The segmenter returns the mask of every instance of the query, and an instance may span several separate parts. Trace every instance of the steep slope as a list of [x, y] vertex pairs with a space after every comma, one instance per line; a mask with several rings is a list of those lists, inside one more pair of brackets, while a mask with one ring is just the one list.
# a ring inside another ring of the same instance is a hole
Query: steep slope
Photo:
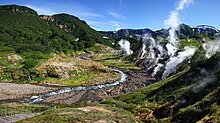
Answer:
[[220, 92], [219, 88], [220, 84], [219, 67], [220, 53], [219, 53], [212, 57], [208, 60], [201, 62], [196, 65], [191, 67], [191, 69], [187, 69], [175, 75], [170, 77], [163, 81], [156, 83], [134, 92], [126, 95], [122, 95], [118, 97], [114, 98], [116, 100], [110, 100], [103, 103], [122, 108], [126, 109], [134, 113], [137, 117], [143, 121], [148, 122], [154, 122], [159, 121], [163, 122], [188, 123], [196, 122], [200, 120], [206, 122], [219, 122], [219, 118], [217, 117], [219, 113], [219, 96]]
[[[145, 122], [165, 122], [184, 123], [205, 122], [219, 122], [219, 93], [220, 95], [219, 86], [220, 86], [219, 67], [220, 53], [214, 54], [219, 51], [219, 35], [218, 37], [219, 30], [211, 26], [205, 26], [191, 27], [182, 23], [174, 33], [178, 34], [173, 37], [169, 37], [170, 30], [161, 30], [149, 33], [149, 32], [139, 35], [135, 34], [119, 36], [122, 38], [126, 38], [130, 44], [128, 50], [132, 49], [133, 45], [139, 43], [138, 47], [131, 56], [136, 63], [145, 67], [146, 72], [155, 77], [158, 77], [159, 82], [154, 83], [151, 85], [139, 90], [126, 95], [122, 95], [101, 103], [122, 108], [132, 112], [137, 118]], [[132, 37], [137, 39], [137, 42], [128, 39], [127, 36]], [[176, 40], [173, 44], [172, 40]], [[109, 32], [105, 33], [109, 35]]]
[[91, 45], [95, 43], [96, 42], [102, 43], [102, 37], [101, 33], [98, 32], [93, 29], [84, 21], [79, 19], [79, 18], [72, 15], [64, 14], [56, 14], [51, 16], [44, 15], [40, 15], [41, 18], [47, 20], [54, 22], [59, 27], [67, 32], [68, 32], [78, 38], [80, 38], [77, 40], [82, 40], [87, 41], [83, 43], [89, 42], [88, 43], [88, 45]]
[[[58, 28], [55, 24], [48, 22], [45, 21], [39, 18], [35, 11], [30, 9], [23, 7], [13, 5], [12, 7], [17, 10], [15, 11], [11, 10], [7, 10], [10, 6], [1, 6], [0, 17], [0, 23], [1, 29], [0, 38], [2, 45], [0, 46], [5, 46], [0, 50], [6, 49], [7, 51], [7, 47], [13, 48], [16, 53], [20, 53], [26, 50], [31, 50], [38, 51], [46, 53], [46, 52], [55, 51], [73, 50], [74, 48], [73, 44], [75, 44], [75, 40], [74, 42], [75, 37], [69, 34]], [[35, 13], [36, 14], [30, 14], [23, 11], [26, 11], [25, 9], [27, 9], [27, 11], [31, 10], [31, 13]]]
[[39, 73], [35, 70], [36, 66], [48, 59], [52, 54], [57, 53], [61, 53], [67, 54], [71, 56], [75, 51], [83, 50], [92, 46], [97, 42], [110, 45], [111, 41], [102, 38], [102, 35], [93, 29], [88, 26], [85, 22], [74, 16], [65, 14], [58, 14], [51, 17], [49, 16], [43, 16], [39, 17], [36, 11], [24, 6], [10, 5], [6, 5], [4, 6], [0, 6], [0, 73], [1, 77], [0, 80], [11, 80], [12, 78], [18, 80], [24, 80], [31, 79], [31, 74], [35, 75]]

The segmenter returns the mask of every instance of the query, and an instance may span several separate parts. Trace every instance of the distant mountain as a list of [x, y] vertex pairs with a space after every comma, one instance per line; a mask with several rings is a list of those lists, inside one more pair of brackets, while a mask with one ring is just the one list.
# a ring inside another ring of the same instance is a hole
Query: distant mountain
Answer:
[[220, 31], [216, 28], [212, 26], [206, 25], [200, 25], [194, 28], [197, 28], [202, 31], [203, 30], [207, 30], [205, 31], [209, 30], [213, 30], [217, 32], [218, 32]]
[[[143, 29], [123, 29], [116, 31], [101, 31], [102, 34], [106, 36], [120, 37], [121, 36], [129, 36], [152, 35], [154, 37], [158, 36], [162, 36], [167, 37], [169, 34], [169, 29], [164, 29], [153, 31], [147, 28]], [[204, 25], [197, 26], [195, 27], [191, 27], [185, 24], [181, 24], [180, 23], [179, 30], [177, 30], [177, 34], [187, 36], [202, 35], [200, 34], [205, 35], [213, 36], [215, 34], [220, 32], [219, 30], [212, 26]]]
[[102, 31], [100, 32], [107, 36], [111, 36], [115, 37], [120, 36], [137, 36], [138, 35], [151, 34], [155, 32], [147, 28], [145, 29], [123, 29], [116, 31]]

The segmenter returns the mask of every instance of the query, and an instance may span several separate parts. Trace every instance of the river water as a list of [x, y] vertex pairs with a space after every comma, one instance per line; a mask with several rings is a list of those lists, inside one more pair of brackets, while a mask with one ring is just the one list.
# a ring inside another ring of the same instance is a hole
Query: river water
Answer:
[[114, 86], [124, 82], [126, 82], [127, 78], [127, 73], [126, 75], [123, 71], [116, 69], [112, 69], [112, 70], [117, 72], [120, 73], [120, 78], [119, 80], [109, 84], [105, 84], [93, 86], [79, 86], [71, 88], [67, 87], [59, 90], [48, 93], [47, 94], [35, 95], [28, 99], [28, 103], [38, 103], [48, 98], [49, 97], [60, 94], [67, 93], [68, 93], [75, 90], [79, 91], [82, 90], [96, 90], [100, 89]]

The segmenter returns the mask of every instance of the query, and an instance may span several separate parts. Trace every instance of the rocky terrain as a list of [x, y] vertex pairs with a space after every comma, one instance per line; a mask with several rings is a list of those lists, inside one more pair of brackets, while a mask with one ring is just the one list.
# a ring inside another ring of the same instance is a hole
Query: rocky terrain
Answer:
[[155, 82], [155, 78], [153, 78], [148, 75], [147, 74], [140, 71], [138, 72], [139, 71], [134, 72], [131, 71], [127, 72], [129, 75], [127, 81], [115, 86], [110, 87], [96, 90], [75, 90], [68, 93], [64, 93], [59, 95], [52, 96], [42, 101], [44, 103], [48, 103], [48, 104], [52, 103], [61, 104], [69, 104], [90, 103], [99, 102], [108, 98], [114, 97], [119, 95], [122, 94], [126, 94], [134, 91], [151, 84], [154, 82]]
[[7, 100], [16, 100], [18, 99], [30, 97], [31, 95], [38, 94], [46, 93], [57, 90], [59, 88], [53, 87], [47, 87], [38, 85], [30, 84], [23, 84], [7, 83], [2, 83], [1, 81], [0, 86], [0, 101]]

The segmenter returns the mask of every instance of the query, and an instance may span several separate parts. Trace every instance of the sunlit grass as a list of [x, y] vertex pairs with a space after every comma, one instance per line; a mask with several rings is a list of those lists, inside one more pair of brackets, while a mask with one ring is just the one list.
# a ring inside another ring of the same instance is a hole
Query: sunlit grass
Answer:
[[81, 73], [69, 79], [64, 80], [56, 78], [47, 78], [44, 80], [42, 82], [54, 84], [54, 83], [63, 85], [68, 86], [74, 86], [87, 85], [104, 84], [105, 80], [107, 80], [113, 78], [119, 78], [119, 74], [114, 72], [105, 73], [97, 71], [92, 71], [94, 72], [89, 72]]

